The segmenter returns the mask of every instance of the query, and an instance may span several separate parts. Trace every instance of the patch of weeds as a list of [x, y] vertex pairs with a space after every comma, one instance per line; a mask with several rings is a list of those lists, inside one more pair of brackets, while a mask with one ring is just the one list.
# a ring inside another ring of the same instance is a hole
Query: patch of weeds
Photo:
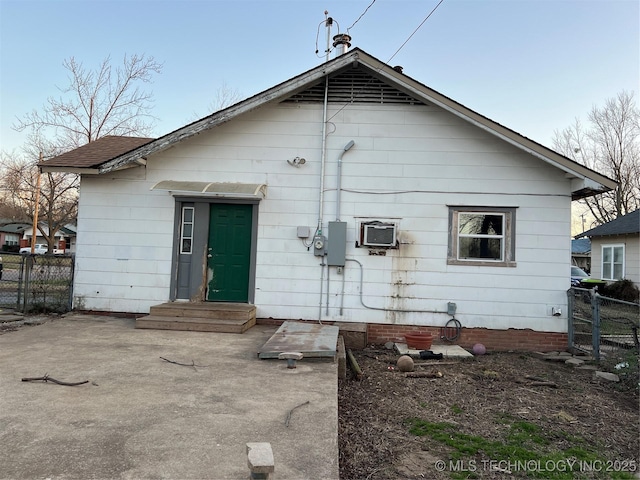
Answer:
[[463, 413], [463, 409], [457, 405], [455, 404], [454, 403], [451, 407], [451, 411], [455, 414], [458, 415], [462, 413]]
[[459, 426], [446, 422], [435, 423], [413, 418], [407, 421], [410, 433], [417, 436], [430, 438], [451, 448], [449, 461], [461, 461], [468, 465], [475, 464], [476, 472], [450, 471], [452, 479], [475, 478], [469, 475], [489, 469], [492, 462], [503, 464], [517, 475], [522, 474], [529, 478], [543, 478], [563, 480], [573, 479], [575, 474], [581, 475], [587, 468], [595, 466], [589, 473], [595, 478], [610, 478], [615, 473], [617, 479], [634, 479], [633, 475], [626, 472], [604, 472], [607, 461], [581, 439], [564, 435], [564, 438], [572, 444], [568, 449], [560, 450], [553, 446], [548, 437], [562, 437], [554, 432], [547, 432], [537, 425], [505, 415], [496, 420], [509, 427], [501, 439], [494, 440], [461, 432]]

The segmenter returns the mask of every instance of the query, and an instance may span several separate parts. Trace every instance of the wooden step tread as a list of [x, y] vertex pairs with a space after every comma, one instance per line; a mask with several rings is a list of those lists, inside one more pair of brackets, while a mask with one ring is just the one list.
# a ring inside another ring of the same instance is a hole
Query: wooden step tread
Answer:
[[203, 318], [171, 317], [151, 315], [136, 319], [136, 328], [147, 329], [156, 329], [186, 331], [196, 331], [226, 333], [242, 333], [255, 325], [255, 318], [249, 319], [211, 319]]
[[177, 303], [167, 303], [150, 307], [150, 315], [156, 316], [173, 317], [183, 317], [213, 319], [229, 319], [248, 320], [256, 317], [256, 305], [227, 303]]

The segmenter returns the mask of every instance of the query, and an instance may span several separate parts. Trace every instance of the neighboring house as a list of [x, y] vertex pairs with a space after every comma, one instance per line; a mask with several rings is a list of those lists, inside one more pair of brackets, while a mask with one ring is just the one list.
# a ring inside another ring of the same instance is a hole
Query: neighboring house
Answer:
[[571, 248], [572, 264], [579, 267], [587, 272], [591, 272], [591, 241], [587, 238], [582, 238], [578, 239], [573, 239], [571, 242]]
[[[72, 225], [68, 225], [59, 228], [54, 236], [55, 242], [54, 248], [57, 249], [62, 250], [66, 253], [71, 253], [75, 251], [76, 228]], [[29, 226], [23, 230], [20, 242], [20, 247], [26, 247], [31, 245], [33, 234], [33, 226]], [[40, 229], [38, 229], [35, 244], [47, 244], [47, 241], [45, 237], [41, 235]], [[40, 224], [43, 231], [48, 233], [48, 226]]]
[[582, 233], [577, 237], [588, 237], [591, 242], [591, 256], [592, 268], [591, 275], [596, 278], [601, 278], [608, 281], [614, 281], [622, 279], [627, 279], [633, 281], [635, 285], [640, 287], [640, 210], [636, 210], [609, 222]]
[[454, 316], [464, 327], [458, 341], [467, 347], [480, 340], [490, 348], [565, 348], [567, 327], [567, 287], [569, 283], [571, 201], [615, 188], [615, 182], [473, 111], [363, 52], [357, 48], [272, 88], [157, 139], [108, 136], [40, 164], [43, 171], [71, 171], [81, 174], [74, 294], [75, 308], [117, 312], [149, 313], [150, 306], [172, 300], [255, 303], [258, 318], [368, 323], [370, 342], [401, 337], [410, 325], [438, 331]]
[[0, 225], [0, 250], [7, 251], [18, 251], [20, 247], [20, 240], [25, 229], [29, 228], [29, 225], [24, 223], [8, 223]]

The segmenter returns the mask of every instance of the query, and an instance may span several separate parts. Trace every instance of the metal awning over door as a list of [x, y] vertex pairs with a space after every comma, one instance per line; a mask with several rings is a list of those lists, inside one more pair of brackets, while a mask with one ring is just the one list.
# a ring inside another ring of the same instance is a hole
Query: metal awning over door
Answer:
[[185, 194], [211, 197], [236, 198], [264, 198], [266, 195], [267, 184], [228, 182], [212, 182], [190, 181], [162, 180], [154, 185], [150, 190], [163, 190], [168, 191], [172, 194], [185, 195]]

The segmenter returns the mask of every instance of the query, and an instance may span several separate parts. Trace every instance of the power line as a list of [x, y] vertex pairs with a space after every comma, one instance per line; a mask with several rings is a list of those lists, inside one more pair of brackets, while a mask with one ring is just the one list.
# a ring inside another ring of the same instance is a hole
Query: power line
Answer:
[[[386, 62], [388, 65], [391, 61], [409, 41], [422, 26], [431, 16], [436, 10], [445, 0], [440, 0], [439, 2], [423, 20], [418, 26], [395, 52]], [[348, 106], [351, 102], [347, 102], [336, 112], [327, 119], [327, 123]], [[357, 97], [361, 92], [363, 92], [367, 85], [373, 81], [373, 77], [355, 93], [353, 97]], [[363, 13], [354, 24], [366, 13], [366, 9]], [[381, 71], [381, 68], [379, 68], [375, 71], [377, 72]], [[367, 10], [375, 1], [375, 0], [367, 8]]]
[[414, 35], [430, 17], [436, 10], [444, 1], [445, 0], [440, 0], [439, 2], [423, 20], [418, 26], [409, 36], [405, 41], [388, 60], [387, 63], [389, 63], [399, 52], [409, 41]]
[[362, 17], [366, 14], [369, 9], [376, 1], [377, 0], [372, 0], [372, 2], [367, 7], [364, 11], [356, 20], [349, 28], [348, 26], [346, 33], [348, 34], [350, 29], [354, 27]]

